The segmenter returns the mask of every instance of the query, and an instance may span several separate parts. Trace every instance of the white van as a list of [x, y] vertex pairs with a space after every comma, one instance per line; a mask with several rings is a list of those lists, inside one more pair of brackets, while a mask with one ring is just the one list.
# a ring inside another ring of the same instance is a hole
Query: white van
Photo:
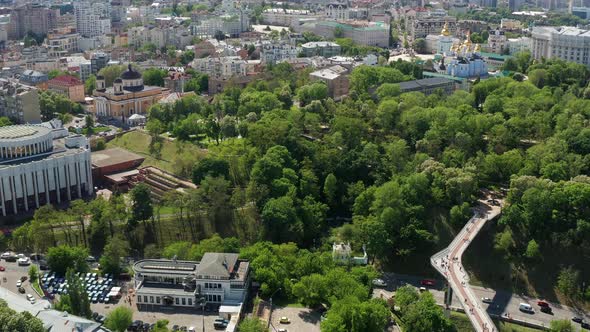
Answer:
[[520, 310], [524, 312], [530, 313], [534, 313], [534, 310], [530, 304], [524, 303], [520, 303], [519, 306], [519, 310]]

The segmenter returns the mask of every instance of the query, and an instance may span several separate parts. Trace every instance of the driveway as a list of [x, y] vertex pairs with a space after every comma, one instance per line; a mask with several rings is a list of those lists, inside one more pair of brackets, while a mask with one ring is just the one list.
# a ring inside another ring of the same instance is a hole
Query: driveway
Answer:
[[[272, 313], [272, 317], [269, 331], [277, 332], [279, 328], [284, 328], [291, 332], [297, 332], [301, 331], [310, 332], [320, 332], [320, 314], [307, 308], [284, 307], [280, 308], [275, 307]], [[280, 324], [279, 321], [282, 316], [289, 318], [290, 322], [289, 324]]]
[[[0, 262], [0, 266], [4, 266], [5, 270], [4, 272], [0, 272], [0, 284], [4, 287], [11, 291], [24, 297], [28, 294], [33, 295], [37, 300], [41, 298], [37, 294], [33, 289], [28, 279], [22, 285], [25, 290], [25, 294], [20, 294], [16, 285], [17, 281], [23, 276], [28, 276], [28, 271], [30, 266], [20, 266], [15, 262], [7, 262], [3, 260]], [[3, 278], [6, 278], [6, 282], [4, 282]]]

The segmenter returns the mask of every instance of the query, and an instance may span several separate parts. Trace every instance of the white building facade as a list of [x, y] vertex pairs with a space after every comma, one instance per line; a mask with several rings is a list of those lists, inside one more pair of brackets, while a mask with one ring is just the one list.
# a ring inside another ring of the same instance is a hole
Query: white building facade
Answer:
[[94, 1], [84, 0], [82, 1], [74, 2], [74, 12], [76, 19], [76, 24], [77, 32], [83, 37], [96, 37], [107, 34], [111, 32], [111, 7], [109, 1]]
[[566, 61], [570, 61], [590, 66], [590, 31], [572, 27], [534, 27], [532, 33], [532, 55], [534, 59], [547, 58], [558, 58]]
[[0, 128], [0, 211], [3, 216], [26, 211], [50, 203], [59, 203], [88, 195], [93, 192], [89, 143], [85, 137], [78, 135], [69, 136], [65, 128], [54, 129], [41, 125], [20, 125]]

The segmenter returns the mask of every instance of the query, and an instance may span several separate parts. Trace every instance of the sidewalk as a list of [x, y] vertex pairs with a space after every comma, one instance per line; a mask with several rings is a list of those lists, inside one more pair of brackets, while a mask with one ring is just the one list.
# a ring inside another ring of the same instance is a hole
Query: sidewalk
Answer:
[[499, 206], [488, 206], [485, 201], [480, 201], [484, 208], [483, 211], [476, 211], [475, 215], [469, 220], [448, 247], [437, 253], [431, 257], [431, 263], [433, 267], [443, 275], [448, 282], [453, 291], [460, 301], [475, 330], [479, 332], [495, 332], [496, 329], [490, 317], [481, 305], [473, 291], [469, 285], [469, 277], [462, 264], [462, 256], [469, 245], [483, 227], [487, 221], [492, 219], [499, 215], [502, 210]]

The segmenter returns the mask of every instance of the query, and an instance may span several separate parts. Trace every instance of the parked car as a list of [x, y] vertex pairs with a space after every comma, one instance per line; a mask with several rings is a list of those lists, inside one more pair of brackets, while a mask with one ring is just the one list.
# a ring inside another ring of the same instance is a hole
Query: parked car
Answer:
[[534, 314], [534, 310], [530, 304], [524, 303], [520, 303], [519, 306], [519, 310], [526, 313]]
[[19, 279], [16, 284], [17, 289], [18, 288], [22, 286], [22, 283]]
[[387, 287], [387, 283], [382, 279], [373, 279], [372, 282], [373, 285], [379, 287]]
[[422, 292], [426, 292], [427, 290], [427, 288], [425, 287], [419, 287], [419, 291]]
[[582, 328], [590, 330], [590, 323], [584, 322], [584, 320], [581, 324], [581, 326]]
[[279, 322], [282, 324], [289, 324], [290, 322], [289, 318], [284, 316], [280, 318]]
[[23, 293], [25, 293], [25, 289], [23, 287], [19, 287], [18, 289], [19, 293], [25, 294]]
[[492, 299], [487, 297], [483, 297], [482, 300], [482, 302], [487, 304], [491, 304], [493, 301]]
[[583, 318], [575, 316], [570, 319], [574, 322], [578, 323], [582, 323], [583, 322]]
[[27, 257], [20, 257], [22, 258], [18, 258], [18, 265], [21, 266], [26, 266], [31, 264], [31, 262], [29, 258]]
[[421, 280], [420, 284], [423, 286], [431, 286], [429, 287], [435, 286], [436, 282], [434, 280], [428, 279], [425, 279]]
[[5, 271], [5, 267], [4, 266], [0, 266], [0, 271], [3, 271], [1, 272]]
[[542, 300], [539, 300], [537, 303], [538, 306], [543, 307], [549, 307], [549, 305], [546, 301]]
[[540, 311], [548, 314], [552, 314], [552, 308], [548, 306], [541, 306], [540, 309]]

